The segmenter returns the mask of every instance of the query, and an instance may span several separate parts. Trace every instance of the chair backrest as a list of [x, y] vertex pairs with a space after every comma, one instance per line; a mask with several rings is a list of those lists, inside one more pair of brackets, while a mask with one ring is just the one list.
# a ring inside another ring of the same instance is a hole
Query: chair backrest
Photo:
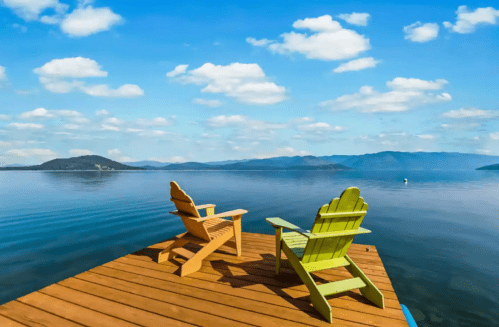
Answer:
[[[328, 204], [323, 205], [318, 211], [311, 233], [317, 234], [347, 230], [354, 230], [359, 227], [368, 209], [368, 205], [360, 195], [359, 189], [355, 187], [345, 189], [339, 198], [335, 198]], [[353, 239], [354, 235], [349, 235], [345, 236], [317, 239], [309, 239], [303, 253], [302, 262], [313, 262], [343, 257], [346, 253]]]
[[212, 240], [206, 228], [202, 222], [198, 222], [191, 218], [201, 218], [201, 217], [191, 197], [186, 194], [179, 186], [175, 181], [170, 182], [171, 188], [171, 200], [175, 205], [178, 212], [188, 232], [195, 236], [199, 237], [208, 241]]

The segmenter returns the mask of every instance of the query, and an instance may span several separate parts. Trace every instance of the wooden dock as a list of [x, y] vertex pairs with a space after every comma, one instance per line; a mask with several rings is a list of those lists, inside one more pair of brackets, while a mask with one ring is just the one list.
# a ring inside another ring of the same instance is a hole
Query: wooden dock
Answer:
[[[156, 244], [133, 254], [125, 256], [12, 301], [0, 306], [0, 326], [124, 326], [204, 326], [208, 327], [235, 326], [331, 326], [312, 307], [307, 289], [292, 269], [285, 268], [280, 276], [275, 276], [275, 236], [243, 232], [242, 241], [243, 256], [236, 258], [234, 248], [223, 247], [208, 257], [201, 270], [186, 277], [180, 277], [174, 273], [178, 268], [178, 263], [173, 261], [160, 264], [155, 263], [157, 255], [171, 240]], [[350, 291], [330, 298], [329, 302], [332, 307], [333, 326], [408, 326], [395, 293], [375, 247], [371, 245], [369, 253], [366, 245], [352, 244], [347, 253], [382, 292], [385, 298], [385, 309], [378, 308], [362, 297], [358, 291]], [[349, 274], [344, 267], [315, 273], [316, 281], [330, 281], [350, 278]], [[194, 251], [198, 246], [192, 245]]]

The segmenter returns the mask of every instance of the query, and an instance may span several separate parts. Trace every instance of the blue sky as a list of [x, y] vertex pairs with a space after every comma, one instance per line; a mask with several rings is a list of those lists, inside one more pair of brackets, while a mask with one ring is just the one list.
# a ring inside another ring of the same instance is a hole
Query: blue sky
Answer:
[[206, 161], [300, 155], [364, 154], [387, 150], [402, 151], [450, 151], [499, 155], [499, 4], [492, 2], [437, 2], [401, 3], [357, 1], [334, 4], [330, 1], [174, 2], [142, 1], [0, 0], [0, 151], [2, 164], [34, 164], [57, 158], [96, 154], [120, 161], [155, 160], [165, 162]]

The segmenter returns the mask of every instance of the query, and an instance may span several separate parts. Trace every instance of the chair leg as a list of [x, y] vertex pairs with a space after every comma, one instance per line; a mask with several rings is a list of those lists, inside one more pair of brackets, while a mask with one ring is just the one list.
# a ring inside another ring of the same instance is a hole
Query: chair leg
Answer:
[[359, 289], [362, 295], [379, 307], [384, 308], [385, 307], [384, 300], [384, 296], [379, 290], [372, 282], [356, 264], [352, 261], [348, 255], [345, 255], [345, 260], [349, 261], [350, 265], [345, 267], [352, 275], [354, 277], [358, 277], [362, 279], [366, 285], [365, 287]]
[[289, 261], [296, 272], [309, 290], [310, 294], [311, 301], [315, 309], [330, 323], [332, 323], [332, 311], [331, 307], [324, 296], [320, 292], [315, 282], [310, 274], [302, 265], [298, 258], [290, 251], [285, 251]]
[[241, 219], [242, 215], [238, 215], [233, 217], [233, 224], [234, 234], [236, 246], [236, 253], [238, 257], [242, 255], [241, 233]]
[[182, 238], [188, 234], [186, 233], [188, 232], [177, 235], [177, 240], [175, 241], [162, 251], [158, 254], [158, 263], [160, 263], [166, 261], [170, 259], [170, 251], [176, 248], [181, 247], [189, 242], [186, 238]]
[[228, 232], [211, 241], [197, 252], [196, 254], [181, 266], [180, 276], [185, 276], [197, 271], [201, 268], [203, 259], [204, 259], [213, 252], [226, 242], [233, 237], [233, 233]]
[[276, 273], [278, 276], [280, 272], [281, 260], [281, 254], [282, 234], [282, 227], [278, 228], [276, 228]]

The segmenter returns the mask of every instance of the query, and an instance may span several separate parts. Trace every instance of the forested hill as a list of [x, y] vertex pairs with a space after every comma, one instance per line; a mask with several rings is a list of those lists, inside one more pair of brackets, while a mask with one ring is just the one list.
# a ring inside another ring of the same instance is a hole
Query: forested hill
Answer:
[[87, 155], [85, 156], [76, 157], [65, 159], [54, 159], [39, 165], [18, 167], [8, 167], [0, 168], [0, 170], [106, 170], [143, 170], [143, 168], [128, 166], [101, 156], [93, 155]]

